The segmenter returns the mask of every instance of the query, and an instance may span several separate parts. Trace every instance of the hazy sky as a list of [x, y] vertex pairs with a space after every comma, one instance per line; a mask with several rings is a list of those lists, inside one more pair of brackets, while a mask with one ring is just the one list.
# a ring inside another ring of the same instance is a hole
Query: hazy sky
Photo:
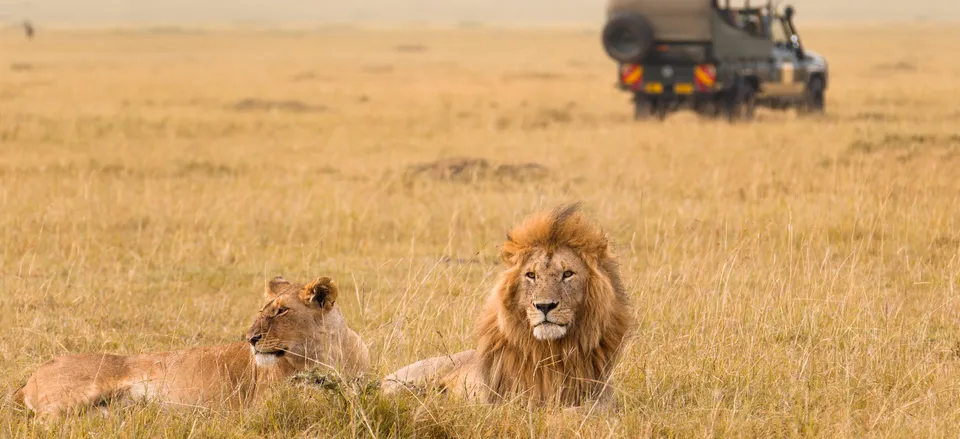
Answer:
[[[10, 22], [27, 17], [41, 24], [111, 25], [118, 24], [216, 24], [251, 23], [266, 25], [287, 23], [300, 24], [343, 22], [422, 22], [455, 23], [464, 21], [517, 24], [576, 23], [592, 24], [602, 21], [605, 0], [211, 0], [0, 0], [0, 19]], [[800, 17], [818, 21], [831, 20], [960, 19], [960, 0], [793, 0]]]

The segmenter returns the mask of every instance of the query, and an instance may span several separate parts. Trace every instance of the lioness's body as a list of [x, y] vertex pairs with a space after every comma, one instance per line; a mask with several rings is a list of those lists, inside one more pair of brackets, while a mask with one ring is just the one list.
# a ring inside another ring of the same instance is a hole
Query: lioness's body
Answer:
[[285, 371], [278, 367], [258, 373], [254, 357], [247, 343], [235, 343], [228, 345], [198, 348], [180, 351], [123, 356], [104, 354], [90, 354], [59, 357], [41, 366], [14, 397], [16, 401], [39, 413], [58, 413], [82, 406], [93, 406], [112, 401], [129, 401], [144, 399], [184, 406], [209, 406], [223, 404], [229, 407], [241, 405], [251, 399], [256, 392], [258, 383], [264, 383], [271, 379], [283, 376]]
[[361, 375], [369, 367], [369, 355], [366, 346], [357, 334], [348, 327], [340, 310], [334, 306], [337, 288], [327, 277], [306, 286], [291, 284], [278, 278], [272, 281], [267, 292], [268, 302], [248, 333], [248, 342], [175, 351], [124, 356], [101, 354], [62, 356], [42, 365], [14, 395], [15, 401], [40, 414], [53, 415], [114, 401], [125, 402], [148, 400], [175, 406], [231, 409], [243, 406], [258, 396], [269, 383], [284, 379], [309, 366], [323, 366], [349, 377]]
[[575, 206], [532, 217], [509, 233], [500, 254], [506, 267], [489, 297], [477, 323], [478, 345], [476, 349], [422, 360], [400, 369], [384, 379], [383, 386], [388, 394], [404, 388], [440, 388], [454, 394], [485, 402], [496, 402], [520, 398], [535, 404], [551, 403], [570, 407], [595, 402], [608, 406], [612, 401], [611, 373], [619, 357], [621, 345], [630, 324], [628, 299], [621, 281], [616, 260], [608, 248], [607, 240], [602, 232], [586, 223]]

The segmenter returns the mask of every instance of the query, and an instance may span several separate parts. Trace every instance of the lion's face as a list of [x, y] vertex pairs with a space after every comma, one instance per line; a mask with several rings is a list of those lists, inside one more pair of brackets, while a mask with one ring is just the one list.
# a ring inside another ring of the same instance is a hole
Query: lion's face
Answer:
[[280, 276], [270, 281], [266, 293], [266, 302], [259, 315], [247, 333], [247, 339], [250, 343], [258, 366], [263, 367], [275, 366], [283, 362], [298, 369], [304, 369], [310, 360], [319, 358], [325, 343], [320, 337], [329, 331], [330, 320], [336, 320], [330, 314], [338, 293], [336, 285], [328, 278], [324, 277], [306, 285], [289, 283]]
[[567, 247], [562, 247], [552, 253], [544, 249], [535, 251], [520, 265], [515, 297], [517, 308], [525, 311], [526, 317], [535, 338], [543, 341], [556, 340], [565, 336], [576, 318], [586, 292], [589, 269], [575, 251]]

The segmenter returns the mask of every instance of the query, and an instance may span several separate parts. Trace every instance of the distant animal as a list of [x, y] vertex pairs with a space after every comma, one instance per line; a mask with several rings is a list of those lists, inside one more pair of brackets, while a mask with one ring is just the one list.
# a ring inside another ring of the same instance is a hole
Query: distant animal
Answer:
[[14, 401], [41, 415], [61, 415], [84, 408], [106, 408], [111, 401], [125, 403], [148, 400], [174, 406], [236, 409], [244, 406], [263, 393], [266, 385], [283, 379], [312, 366], [323, 366], [351, 378], [362, 375], [369, 368], [369, 353], [362, 339], [348, 326], [336, 303], [339, 288], [329, 277], [322, 277], [306, 285], [291, 283], [278, 276], [269, 282], [265, 294], [266, 303], [247, 333], [245, 342], [177, 351], [124, 356], [99, 353], [59, 357], [41, 366], [14, 395]]
[[33, 39], [35, 35], [35, 28], [31, 22], [29, 21], [24, 21], [23, 23], [23, 27], [25, 34], [28, 39]]
[[501, 258], [505, 266], [481, 313], [477, 324], [478, 344], [477, 349], [425, 359], [405, 367], [384, 378], [380, 386], [388, 395], [408, 390], [419, 391], [436, 389], [485, 403], [496, 403], [519, 398], [531, 405], [552, 404], [567, 407], [577, 407], [594, 403], [604, 408], [611, 408], [614, 397], [611, 373], [618, 361], [625, 336], [632, 324], [629, 302], [621, 278], [617, 260], [610, 248], [605, 234], [586, 220], [576, 203], [532, 216], [509, 232], [501, 250]]

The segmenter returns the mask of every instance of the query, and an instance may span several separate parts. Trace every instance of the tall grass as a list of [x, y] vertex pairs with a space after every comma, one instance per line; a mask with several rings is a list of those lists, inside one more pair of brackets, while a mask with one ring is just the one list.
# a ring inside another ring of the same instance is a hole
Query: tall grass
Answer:
[[[422, 357], [471, 347], [475, 314], [500, 268], [496, 250], [507, 228], [531, 212], [576, 199], [613, 236], [635, 306], [637, 326], [617, 372], [619, 415], [594, 415], [516, 406], [478, 407], [432, 395], [385, 398], [373, 384], [322, 389], [285, 385], [245, 413], [170, 411], [147, 405], [119, 408], [106, 417], [85, 416], [43, 425], [6, 402], [0, 405], [0, 436], [81, 437], [498, 437], [957, 436], [960, 415], [960, 331], [958, 327], [960, 199], [960, 62], [951, 56], [960, 28], [919, 26], [804, 29], [804, 43], [830, 58], [829, 115], [807, 120], [789, 113], [763, 112], [756, 124], [732, 126], [682, 113], [662, 123], [633, 123], [627, 98], [612, 88], [615, 68], [604, 56], [595, 32], [498, 30], [416, 31], [324, 30], [306, 33], [228, 32], [169, 34], [49, 31], [30, 44], [7, 32], [0, 38], [0, 255], [0, 390], [9, 393], [38, 365], [56, 355], [94, 351], [131, 353], [237, 341], [259, 308], [264, 280], [279, 274], [295, 280], [330, 274], [339, 281], [343, 311], [372, 348], [375, 378]], [[431, 172], [411, 178], [409, 167], [456, 157], [484, 158], [491, 166], [539, 164], [548, 174], [526, 178], [473, 169], [464, 179]]]

